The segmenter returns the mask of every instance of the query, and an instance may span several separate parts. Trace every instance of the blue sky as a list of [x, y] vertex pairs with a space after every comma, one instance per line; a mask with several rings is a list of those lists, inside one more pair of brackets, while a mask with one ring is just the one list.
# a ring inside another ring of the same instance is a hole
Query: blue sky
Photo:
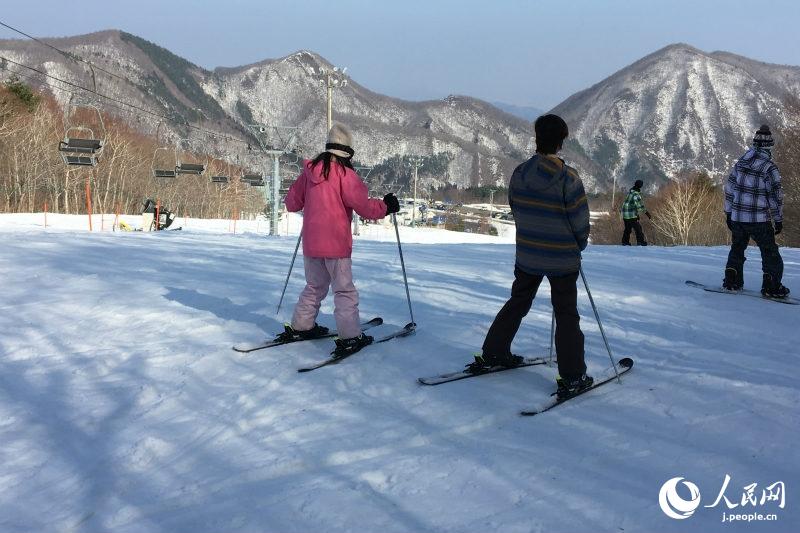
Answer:
[[[586, 88], [645, 55], [671, 43], [685, 42], [706, 51], [724, 50], [766, 62], [800, 65], [800, 4], [797, 0], [641, 1], [611, 0], [540, 1], [504, 0], [487, 1], [409, 0], [398, 2], [358, 0], [305, 0], [287, 1], [227, 0], [223, 2], [176, 0], [99, 1], [81, 0], [72, 4], [81, 8], [62, 11], [65, 4], [51, 0], [34, 0], [1, 11], [0, 20], [36, 36], [65, 36], [112, 28], [131, 32], [161, 45], [203, 67], [235, 66], [283, 56], [300, 49], [313, 50], [337, 65], [347, 66], [354, 80], [374, 91], [411, 100], [442, 98], [450, 94], [465, 94], [493, 101], [550, 108], [577, 91]], [[16, 35], [0, 27], [0, 39]]]

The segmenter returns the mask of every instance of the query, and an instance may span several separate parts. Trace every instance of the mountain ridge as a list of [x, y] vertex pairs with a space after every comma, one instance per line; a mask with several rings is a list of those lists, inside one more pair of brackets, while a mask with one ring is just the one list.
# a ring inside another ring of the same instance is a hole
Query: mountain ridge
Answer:
[[[656, 186], [689, 171], [705, 171], [718, 180], [761, 121], [782, 127], [782, 99], [792, 91], [800, 92], [800, 67], [766, 63], [722, 51], [707, 53], [686, 43], [674, 43], [658, 49], [559, 103], [552, 111], [563, 116], [571, 130], [562, 155], [581, 172], [588, 190], [598, 192], [642, 176]], [[282, 57], [237, 66], [206, 69], [153, 42], [115, 28], [78, 36], [42, 38], [43, 41], [83, 57], [130, 80], [130, 84], [97, 71], [98, 91], [175, 118], [174, 122], [190, 122], [229, 133], [251, 136], [247, 124], [293, 125], [303, 132], [297, 149], [306, 156], [317, 152], [325, 140], [325, 92], [321, 68], [332, 70], [331, 63], [311, 50], [299, 50]], [[334, 119], [347, 123], [353, 131], [360, 163], [376, 166], [395, 157], [447, 155], [448, 165], [435, 173], [422, 171], [425, 186], [505, 185], [514, 167], [534, 152], [532, 121], [511, 114], [492, 103], [471, 96], [451, 95], [439, 100], [411, 101], [380, 94], [349, 78], [347, 86], [334, 88]], [[88, 68], [36, 43], [22, 40], [0, 40], [0, 54], [76, 83], [90, 84]], [[204, 138], [182, 127], [171, 125], [172, 136], [190, 136], [195, 145], [234, 157], [233, 148], [218, 139]], [[154, 134], [159, 121], [137, 116], [138, 129]], [[67, 101], [50, 79], [41, 83], [51, 89], [63, 106]]]

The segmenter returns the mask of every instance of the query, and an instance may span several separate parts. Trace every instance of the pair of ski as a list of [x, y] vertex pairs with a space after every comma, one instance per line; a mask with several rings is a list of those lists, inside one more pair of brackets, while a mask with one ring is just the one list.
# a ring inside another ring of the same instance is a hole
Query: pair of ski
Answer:
[[[326, 338], [332, 338], [337, 336], [337, 331], [330, 331], [329, 333], [311, 338], [301, 338], [286, 340], [274, 340], [252, 347], [242, 347], [234, 346], [232, 350], [242, 353], [249, 353], [269, 348], [293, 343]], [[358, 352], [353, 352], [341, 355], [336, 355], [334, 350], [329, 358], [309, 366], [298, 369], [298, 372], [308, 372], [329, 365], [337, 363]], [[417, 325], [413, 323], [408, 323], [404, 327], [379, 338], [374, 340], [372, 344], [376, 344], [385, 342], [395, 338], [404, 337], [413, 334]], [[362, 333], [372, 328], [383, 324], [383, 318], [376, 317], [360, 325]]]
[[[442, 374], [436, 376], [417, 378], [420, 384], [433, 386], [450, 382], [523, 367], [547, 364], [549, 359], [542, 357], [525, 358], [522, 363], [514, 367], [494, 366], [478, 371], [473, 371], [466, 369], [462, 371]], [[575, 398], [616, 379], [617, 372], [610, 368], [596, 378], [592, 386], [564, 399], [556, 398], [550, 402], [536, 409], [520, 411], [522, 416], [533, 416], [549, 410], [571, 399]], [[619, 376], [626, 373], [633, 367], [633, 360], [629, 358], [623, 358], [618, 363], [619, 367], [618, 372]], [[555, 397], [555, 392], [550, 396]]]

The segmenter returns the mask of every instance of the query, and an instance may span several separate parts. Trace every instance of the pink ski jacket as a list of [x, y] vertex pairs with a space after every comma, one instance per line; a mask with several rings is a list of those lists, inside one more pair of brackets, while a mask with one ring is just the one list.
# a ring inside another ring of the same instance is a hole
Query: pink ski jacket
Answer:
[[332, 161], [328, 179], [322, 175], [323, 166], [322, 162], [312, 169], [310, 161], [304, 161], [303, 170], [289, 190], [285, 200], [286, 209], [291, 212], [303, 211], [304, 220], [302, 234], [304, 256], [319, 258], [349, 258], [352, 253], [352, 239], [351, 224], [353, 210], [365, 219], [374, 220], [384, 218], [387, 208], [382, 200], [369, 198], [367, 188], [356, 173], [352, 170]]

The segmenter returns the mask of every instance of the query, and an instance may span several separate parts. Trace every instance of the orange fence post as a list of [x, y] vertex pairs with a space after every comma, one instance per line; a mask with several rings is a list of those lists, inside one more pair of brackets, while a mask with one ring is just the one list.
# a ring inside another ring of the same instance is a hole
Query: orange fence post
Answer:
[[86, 202], [87, 210], [89, 221], [89, 231], [92, 232], [92, 214], [91, 199], [90, 178], [87, 176], [85, 184], [86, 194]]
[[155, 229], [157, 232], [159, 228], [160, 212], [160, 199], [157, 199], [155, 217]]

